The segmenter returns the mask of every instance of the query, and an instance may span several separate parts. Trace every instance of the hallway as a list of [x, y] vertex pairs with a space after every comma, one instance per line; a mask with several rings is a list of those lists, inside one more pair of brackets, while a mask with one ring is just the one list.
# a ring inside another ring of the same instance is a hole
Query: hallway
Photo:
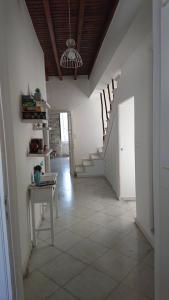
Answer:
[[[29, 276], [24, 280], [25, 294], [25, 300], [71, 300], [75, 299], [90, 300], [148, 300], [153, 299], [153, 253], [152, 249], [143, 236], [134, 224], [135, 210], [135, 202], [117, 202], [110, 186], [104, 178], [85, 178], [71, 179], [68, 166], [68, 159], [64, 157], [65, 167], [64, 172], [61, 172], [58, 179], [58, 185], [59, 189], [58, 194], [59, 218], [55, 220], [55, 247], [50, 246], [50, 232], [40, 232], [38, 239], [38, 246], [33, 250], [33, 254], [29, 266]], [[45, 214], [45, 220], [41, 226], [45, 226], [48, 222], [49, 214], [48, 209]], [[55, 167], [53, 163], [52, 167], [53, 171]]]

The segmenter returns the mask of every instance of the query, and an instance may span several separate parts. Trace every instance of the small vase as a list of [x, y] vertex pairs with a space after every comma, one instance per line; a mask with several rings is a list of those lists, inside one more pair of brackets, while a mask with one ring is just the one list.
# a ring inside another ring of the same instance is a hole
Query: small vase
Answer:
[[41, 172], [37, 171], [35, 171], [34, 176], [34, 180], [37, 186], [38, 185], [39, 185], [41, 177]]

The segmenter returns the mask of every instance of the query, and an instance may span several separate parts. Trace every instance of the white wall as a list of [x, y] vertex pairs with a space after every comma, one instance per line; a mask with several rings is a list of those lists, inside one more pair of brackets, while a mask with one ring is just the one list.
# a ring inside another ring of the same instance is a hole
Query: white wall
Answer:
[[[152, 0], [119, 0], [119, 2], [116, 11], [102, 45], [96, 61], [90, 77], [90, 93], [91, 95], [98, 85], [98, 84], [103, 77], [106, 71], [110, 64], [112, 58], [123, 39], [135, 17], [140, 8], [143, 3], [146, 3]], [[142, 24], [144, 27], [144, 22]]]
[[[130, 55], [121, 68], [121, 76], [119, 80], [118, 87], [115, 96], [116, 105], [114, 104], [116, 110], [118, 110], [118, 104], [132, 97], [135, 99], [135, 142], [136, 172], [136, 190], [137, 212], [137, 222], [150, 240], [154, 240], [151, 231], [153, 226], [152, 183], [152, 102], [152, 49], [151, 26], [151, 11], [149, 6], [148, 13], [146, 9], [146, 15], [150, 20], [144, 19], [145, 24], [147, 24], [147, 27], [143, 26], [143, 31], [140, 35], [140, 43], [138, 36], [137, 39], [138, 42], [133, 44], [133, 48]], [[117, 194], [120, 194], [119, 185], [119, 174], [117, 160], [119, 155], [111, 153], [113, 146], [116, 152], [118, 151], [116, 143], [118, 143], [117, 136], [117, 121], [114, 120], [111, 136], [106, 155], [106, 165], [108, 165], [108, 159], [113, 158], [112, 167], [106, 170], [107, 177], [112, 184]], [[137, 25], [137, 27], [141, 33], [142, 24], [140, 21], [140, 13], [139, 13], [128, 32], [124, 38], [127, 42], [127, 36], [132, 43], [131, 33], [134, 32], [133, 28], [138, 20], [138, 24], [140, 24], [140, 29]], [[113, 59], [115, 63], [119, 55], [117, 51]], [[123, 54], [123, 50], [119, 48], [124, 46], [123, 41], [118, 49]], [[116, 166], [116, 172], [112, 169], [115, 164]], [[112, 66], [112, 73], [113, 71], [113, 64]]]
[[76, 81], [71, 77], [64, 77], [63, 81], [59, 81], [58, 78], [50, 77], [47, 83], [47, 95], [49, 103], [57, 110], [64, 111], [70, 111], [72, 116], [73, 134], [74, 150], [74, 154], [75, 164], [80, 164], [82, 158], [86, 158], [90, 153], [94, 153], [98, 147], [102, 147], [102, 134], [101, 111], [101, 107], [100, 103], [99, 94], [97, 94], [90, 99], [87, 95], [88, 91], [89, 83], [87, 76], [81, 76]]
[[[28, 85], [32, 92], [37, 86], [41, 89], [43, 97], [46, 98], [46, 92], [45, 77], [43, 53], [38, 41], [24, 1], [13, 1], [5, 0], [6, 12], [4, 10], [5, 18], [5, 23], [0, 25], [4, 29], [5, 40], [3, 45], [5, 54], [1, 59], [5, 60], [5, 67], [7, 70], [7, 82], [3, 83], [6, 69], [1, 78], [2, 90], [5, 95], [7, 89], [9, 94], [7, 100], [11, 108], [12, 119], [8, 121], [11, 122], [11, 141], [14, 137], [14, 144], [11, 150], [14, 156], [14, 169], [16, 176], [16, 181], [17, 185], [15, 187], [17, 193], [19, 222], [20, 228], [20, 232], [22, 263], [23, 271], [26, 265], [30, 250], [30, 230], [28, 222], [29, 206], [27, 196], [27, 188], [31, 181], [31, 171], [33, 170], [33, 166], [41, 160], [39, 159], [30, 159], [26, 155], [30, 139], [37, 134], [33, 132], [31, 124], [26, 124], [21, 121], [20, 116], [20, 108], [21, 94], [23, 93], [28, 94]], [[36, 210], [36, 216], [37, 224], [40, 220], [40, 206]]]
[[[140, 45], [147, 34], [147, 28], [151, 28], [152, 24], [152, 20], [151, 16], [152, 10], [152, 0], [141, 0], [139, 6], [138, 12], [134, 14], [130, 20], [129, 24], [126, 24], [124, 35], [122, 37], [114, 51], [111, 52], [111, 56], [107, 65], [106, 69], [103, 68], [101, 75], [102, 75], [97, 82], [96, 89], [100, 90], [101, 89], [105, 88], [105, 85], [119, 74], [121, 69], [125, 64], [131, 55]], [[104, 57], [108, 54], [105, 52], [103, 52], [103, 56], [100, 57], [100, 60], [104, 61], [103, 57]], [[106, 41], [103, 42], [103, 48], [108, 49], [110, 50], [111, 45], [107, 46], [107, 48], [104, 46]], [[122, 0], [120, 5], [125, 5], [128, 3]], [[112, 34], [111, 38], [114, 44], [114, 38], [117, 36]], [[99, 65], [101, 67], [100, 61], [98, 61], [98, 73], [100, 73]], [[119, 17], [119, 22], [121, 22], [121, 18], [123, 19], [124, 16]], [[90, 86], [92, 81], [92, 76], [90, 79]], [[138, 3], [135, 8], [137, 7]], [[94, 69], [93, 72], [94, 75]]]

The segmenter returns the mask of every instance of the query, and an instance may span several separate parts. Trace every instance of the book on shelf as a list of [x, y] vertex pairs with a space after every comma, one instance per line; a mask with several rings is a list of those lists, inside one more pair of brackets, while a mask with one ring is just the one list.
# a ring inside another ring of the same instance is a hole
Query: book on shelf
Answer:
[[45, 112], [45, 109], [43, 107], [39, 106], [32, 106], [28, 107], [23, 107], [23, 112], [28, 112], [26, 111], [33, 112]]
[[32, 111], [34, 112], [29, 111], [25, 112], [23, 110], [22, 115], [23, 119], [33, 119], [46, 120], [46, 112], [36, 112]]
[[45, 107], [41, 104], [45, 101], [39, 100], [39, 101], [34, 98], [34, 96], [28, 95], [22, 95], [22, 118], [25, 119], [33, 119], [46, 120], [46, 111]]

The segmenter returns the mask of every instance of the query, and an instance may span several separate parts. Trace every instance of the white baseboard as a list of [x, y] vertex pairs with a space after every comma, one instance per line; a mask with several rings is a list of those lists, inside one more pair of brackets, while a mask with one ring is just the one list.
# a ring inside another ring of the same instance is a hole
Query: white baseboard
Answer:
[[154, 249], [154, 240], [153, 235], [150, 236], [145, 230], [138, 220], [137, 219], [136, 217], [135, 219], [135, 223], [136, 225], [140, 230], [151, 245]]
[[27, 276], [28, 272], [28, 266], [32, 251], [33, 247], [32, 249], [32, 243], [30, 242], [29, 250], [28, 251], [27, 256], [23, 265], [22, 269], [23, 271], [22, 270], [23, 278]]
[[136, 201], [136, 197], [120, 197], [119, 200], [126, 201]]
[[97, 175], [84, 174], [80, 174], [80, 172], [77, 176], [77, 178], [104, 178], [105, 177], [104, 174], [102, 175], [103, 174]]

